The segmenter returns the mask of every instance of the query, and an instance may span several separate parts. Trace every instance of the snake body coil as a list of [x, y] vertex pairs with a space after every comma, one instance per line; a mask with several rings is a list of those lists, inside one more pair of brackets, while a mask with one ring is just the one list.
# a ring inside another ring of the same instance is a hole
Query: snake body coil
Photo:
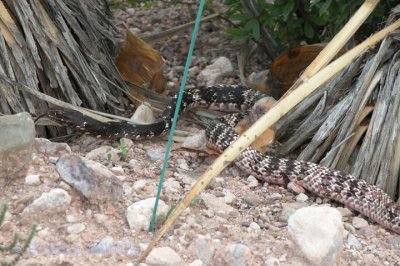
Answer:
[[[235, 164], [241, 169], [263, 181], [275, 184], [284, 185], [291, 182], [301, 186], [315, 195], [337, 201], [352, 209], [357, 211], [386, 228], [400, 234], [400, 207], [381, 189], [364, 181], [347, 174], [309, 162], [304, 161], [281, 159], [263, 154], [249, 147], [235, 159]], [[113, 122], [103, 123], [74, 111], [60, 110], [51, 111], [46, 115], [51, 119], [65, 125], [71, 126], [80, 131], [87, 132], [107, 138], [117, 139], [123, 137], [134, 139], [147, 138], [163, 134], [169, 130], [176, 103], [176, 97], [174, 97], [163, 113], [161, 118], [154, 123], [146, 125], [135, 125], [128, 122]], [[183, 110], [195, 107], [201, 107], [211, 109], [221, 109], [242, 112], [248, 111], [258, 99], [263, 98], [262, 94], [239, 85], [227, 86], [223, 85], [192, 89], [184, 92], [182, 103]], [[219, 122], [212, 122], [207, 126], [206, 133], [209, 145], [222, 152], [234, 141], [238, 138], [237, 133], [227, 124]]]

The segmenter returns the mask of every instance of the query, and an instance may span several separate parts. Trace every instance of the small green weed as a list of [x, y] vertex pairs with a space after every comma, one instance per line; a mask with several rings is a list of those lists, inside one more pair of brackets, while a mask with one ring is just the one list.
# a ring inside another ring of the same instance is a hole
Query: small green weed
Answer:
[[[0, 245], [0, 253], [4, 254], [8, 254], [15, 253], [16, 249], [17, 251], [18, 249], [17, 254], [11, 261], [0, 261], [0, 265], [3, 266], [11, 266], [16, 265], [23, 255], [26, 252], [30, 245], [36, 232], [36, 225], [33, 225], [31, 231], [29, 235], [24, 242], [24, 243], [21, 249], [16, 245], [21, 242], [21, 237], [16, 233], [15, 233], [11, 242], [9, 245]], [[0, 231], [4, 222], [7, 210], [8, 210], [8, 205], [4, 204], [0, 212]]]

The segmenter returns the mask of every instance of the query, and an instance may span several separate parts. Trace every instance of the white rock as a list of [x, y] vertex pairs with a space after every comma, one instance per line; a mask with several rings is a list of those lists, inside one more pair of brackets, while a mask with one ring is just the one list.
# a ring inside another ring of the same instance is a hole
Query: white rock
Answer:
[[197, 77], [198, 81], [203, 82], [204, 82], [208, 85], [213, 85], [219, 82], [225, 76], [232, 73], [233, 69], [233, 68], [232, 64], [228, 58], [224, 57], [220, 57], [216, 59], [214, 63], [208, 66], [201, 71]]
[[296, 196], [296, 201], [299, 202], [306, 202], [308, 200], [308, 196], [303, 193], [301, 193]]
[[78, 234], [82, 232], [86, 229], [86, 226], [82, 223], [76, 223], [78, 224], [73, 224], [68, 226], [67, 228], [67, 232], [70, 234]]
[[219, 198], [211, 194], [207, 193], [203, 193], [202, 192], [201, 197], [204, 201], [205, 205], [210, 209], [214, 211], [216, 215], [227, 219], [231, 217], [237, 217], [239, 214], [238, 210], [226, 204], [222, 198]]
[[147, 150], [146, 154], [150, 159], [154, 161], [159, 160], [163, 160], [165, 155], [165, 154], [158, 150], [150, 149], [151, 150]]
[[149, 124], [154, 122], [155, 120], [154, 114], [153, 111], [150, 106], [149, 103], [145, 102], [144, 102], [136, 109], [132, 117], [131, 118], [132, 121], [139, 124]]
[[146, 259], [146, 263], [153, 265], [162, 266], [160, 265], [167, 266], [174, 266], [182, 264], [182, 260], [178, 253], [173, 250], [172, 248], [168, 247], [160, 247], [158, 248], [154, 248], [151, 252]]
[[77, 221], [77, 218], [75, 216], [71, 215], [67, 215], [66, 214], [65, 219], [68, 223], [73, 223]]
[[368, 222], [364, 219], [359, 217], [353, 217], [352, 222], [353, 227], [357, 229], [360, 229], [368, 226]]
[[166, 193], [175, 193], [180, 191], [181, 189], [180, 183], [173, 178], [168, 178], [164, 183], [164, 188]]
[[333, 265], [343, 246], [343, 241], [344, 229], [342, 219], [340, 212], [333, 208], [325, 206], [320, 206], [318, 207], [307, 207], [297, 210], [294, 214], [289, 217], [288, 226], [288, 231], [291, 238], [305, 257], [312, 263], [316, 265]]
[[145, 188], [145, 187], [149, 185], [147, 180], [141, 179], [139, 180], [137, 180], [133, 185], [133, 189], [137, 191], [144, 190]]
[[29, 205], [25, 208], [22, 214], [33, 214], [52, 213], [63, 212], [70, 203], [71, 202], [71, 198], [65, 190], [56, 188], [58, 189], [53, 189], [46, 193], [43, 193], [40, 197], [36, 199]]
[[111, 170], [114, 174], [119, 175], [124, 175], [125, 173], [123, 168], [121, 167], [123, 166], [115, 166], [111, 168]]
[[[142, 200], [134, 203], [127, 208], [127, 212], [126, 214], [128, 222], [130, 228], [136, 230], [147, 230], [150, 222], [154, 206], [155, 200], [157, 198], [147, 198], [149, 199]], [[159, 199], [157, 210], [157, 215], [165, 215], [168, 211], [169, 207], [165, 203], [165, 202]]]
[[202, 266], [205, 264], [199, 259], [198, 259], [194, 261], [187, 266]]
[[114, 241], [113, 237], [109, 236], [106, 236], [90, 249], [90, 253], [93, 254], [107, 254], [113, 251], [113, 249], [116, 252], [121, 252], [121, 250], [116, 250], [112, 246]]
[[227, 189], [223, 189], [223, 193], [225, 194], [224, 199], [224, 200], [226, 204], [231, 204], [236, 198], [234, 194], [232, 193]]
[[259, 182], [258, 181], [254, 176], [250, 175], [247, 179], [248, 185], [250, 187], [257, 187]]
[[182, 147], [192, 149], [202, 149], [206, 147], [207, 142], [205, 132], [206, 131], [202, 130], [200, 132], [192, 136], [186, 137], [182, 145]]
[[347, 238], [347, 244], [351, 247], [353, 247], [358, 250], [361, 250], [363, 247], [361, 243], [353, 234], [349, 233], [348, 237]]
[[256, 231], [260, 230], [261, 227], [255, 222], [251, 222], [248, 228], [248, 229], [252, 231]]
[[27, 175], [25, 178], [25, 184], [28, 185], [39, 185], [41, 183], [40, 179], [40, 175]]

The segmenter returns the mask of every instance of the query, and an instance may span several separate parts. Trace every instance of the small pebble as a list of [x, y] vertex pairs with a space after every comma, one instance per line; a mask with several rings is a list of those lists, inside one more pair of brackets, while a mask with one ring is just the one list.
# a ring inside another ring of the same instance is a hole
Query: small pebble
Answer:
[[27, 175], [25, 178], [25, 184], [28, 185], [39, 185], [41, 183], [40, 179], [40, 175]]
[[306, 202], [308, 200], [308, 196], [303, 193], [301, 193], [296, 196], [296, 201], [299, 202]]

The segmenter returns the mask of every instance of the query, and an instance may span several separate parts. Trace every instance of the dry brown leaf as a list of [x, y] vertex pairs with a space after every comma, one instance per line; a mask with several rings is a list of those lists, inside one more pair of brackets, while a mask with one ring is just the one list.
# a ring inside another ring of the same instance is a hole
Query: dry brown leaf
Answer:
[[[142, 87], [146, 84], [149, 84], [151, 89], [159, 93], [163, 91], [165, 87], [166, 81], [162, 73], [163, 68], [165, 63], [161, 55], [148, 44], [129, 31], [125, 40], [120, 49], [117, 57], [115, 63], [124, 80], [126, 80], [138, 86]], [[133, 89], [131, 89], [132, 95], [140, 99], [144, 99], [145, 97]]]

